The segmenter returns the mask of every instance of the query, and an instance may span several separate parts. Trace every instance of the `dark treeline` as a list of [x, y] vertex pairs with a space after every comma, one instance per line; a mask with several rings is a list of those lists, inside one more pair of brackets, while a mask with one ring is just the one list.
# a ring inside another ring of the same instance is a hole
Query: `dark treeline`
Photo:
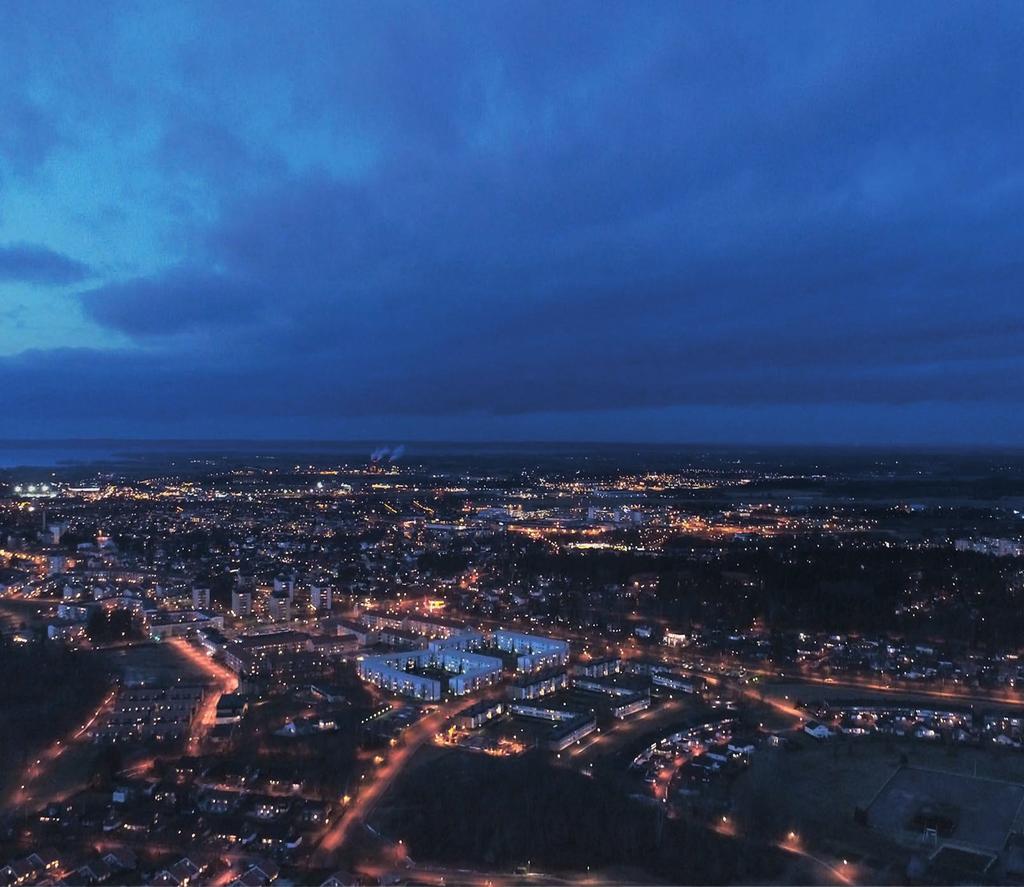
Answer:
[[141, 637], [141, 633], [134, 624], [131, 613], [126, 610], [108, 610], [101, 608], [93, 611], [89, 616], [86, 626], [86, 634], [93, 643], [98, 644], [109, 643]]
[[[538, 543], [514, 541], [491, 561], [491, 581], [526, 588], [538, 574], [554, 579], [542, 615], [580, 620], [592, 613], [614, 616], [636, 615], [666, 620], [679, 627], [699, 626], [742, 629], [758, 618], [772, 631], [815, 630], [893, 633], [920, 638], [938, 638], [966, 646], [1015, 646], [1024, 632], [1024, 572], [1014, 558], [997, 558], [939, 548], [916, 549], [809, 539], [734, 545], [719, 555], [697, 539], [677, 546], [673, 552], [654, 557], [612, 552], [565, 557]], [[622, 594], [631, 578], [642, 573], [657, 577], [656, 591], [635, 596]]]
[[361, 728], [363, 719], [373, 708], [374, 700], [350, 663], [337, 663], [332, 674], [324, 676], [323, 682], [344, 692], [347, 702], [331, 710], [329, 715], [337, 724], [337, 730], [320, 735], [293, 737], [280, 736], [275, 733], [295, 714], [295, 694], [291, 692], [269, 696], [250, 708], [249, 713], [237, 727], [222, 750], [222, 758], [238, 768], [251, 768], [265, 774], [270, 771], [286, 771], [290, 774], [301, 774], [306, 790], [329, 802], [336, 802], [343, 794], [355, 794], [354, 775], [356, 755], [365, 738]]
[[89, 651], [70, 650], [62, 644], [44, 641], [21, 644], [0, 637], [0, 713], [0, 777], [4, 782], [15, 777], [39, 750], [82, 724], [83, 719], [99, 702], [108, 684], [108, 674], [98, 655]]
[[631, 867], [675, 883], [718, 883], [769, 878], [777, 874], [778, 861], [761, 849], [746, 855], [739, 843], [714, 835], [698, 825], [667, 819], [657, 806], [625, 796], [616, 787], [546, 763], [536, 755], [500, 760], [480, 756], [452, 755], [412, 772], [390, 805], [391, 811], [383, 826], [392, 837], [404, 839], [413, 858], [480, 867], [505, 869], [527, 865], [538, 870], [574, 870]]

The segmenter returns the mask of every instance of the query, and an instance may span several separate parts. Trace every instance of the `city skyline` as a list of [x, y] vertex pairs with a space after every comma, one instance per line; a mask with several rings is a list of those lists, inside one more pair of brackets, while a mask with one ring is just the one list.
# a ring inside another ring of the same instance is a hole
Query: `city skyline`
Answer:
[[1017, 883], [1024, 869], [1019, 812], [1024, 801], [1024, 609], [1024, 459], [1020, 452], [963, 454], [805, 449], [578, 446], [264, 446], [145, 446], [109, 453], [82, 444], [72, 460], [11, 462], [0, 448], [0, 771], [0, 878], [8, 885], [150, 885], [154, 887], [411, 884], [511, 887], [521, 885]]

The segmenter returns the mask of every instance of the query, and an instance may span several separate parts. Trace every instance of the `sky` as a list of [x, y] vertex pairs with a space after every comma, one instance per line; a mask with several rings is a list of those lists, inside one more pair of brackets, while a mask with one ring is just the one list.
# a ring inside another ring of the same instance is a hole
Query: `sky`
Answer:
[[656, 441], [1024, 445], [1024, 4], [884, 3], [489, 2], [99, 3], [5, 0], [0, 35], [0, 438], [110, 437]]

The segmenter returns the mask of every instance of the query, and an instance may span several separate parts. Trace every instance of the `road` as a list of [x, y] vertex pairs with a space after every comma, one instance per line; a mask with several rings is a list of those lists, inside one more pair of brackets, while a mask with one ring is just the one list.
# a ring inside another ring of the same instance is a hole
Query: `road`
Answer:
[[[616, 654], [624, 658], [658, 658], [704, 676], [722, 677], [722, 671], [743, 669], [746, 674], [764, 680], [779, 680], [780, 668], [760, 668], [730, 657], [718, 657], [703, 664], [694, 663], [694, 653], [683, 653], [671, 648], [638, 645], [632, 637], [630, 643], [593, 638], [583, 633], [556, 626], [543, 627], [510, 619], [499, 620], [462, 613], [452, 608], [450, 615], [454, 618], [461, 618], [472, 625], [490, 628], [506, 628], [556, 637], [609, 654]], [[899, 684], [852, 674], [842, 674], [826, 676], [809, 674], [805, 671], [784, 669], [784, 682], [865, 690], [878, 693], [955, 701], [963, 705], [985, 705], [996, 704], [1024, 707], [1024, 693], [1010, 690], [1002, 691], [963, 686], [953, 689], [946, 686]]]
[[911, 683], [896, 684], [850, 675], [824, 677], [809, 675], [803, 672], [788, 673], [782, 678], [778, 678], [778, 672], [764, 669], [748, 669], [747, 672], [760, 678], [807, 685], [864, 690], [875, 693], [956, 701], [962, 705], [982, 706], [995, 704], [1019, 707], [1024, 705], [1024, 694], [1007, 691], [989, 691], [978, 688], [949, 689], [944, 687], [924, 686]]
[[686, 711], [686, 705], [682, 700], [671, 699], [621, 721], [615, 721], [608, 726], [597, 731], [577, 745], [572, 746], [558, 757], [567, 756], [579, 765], [597, 758], [619, 751], [625, 745], [646, 732], [666, 730], [676, 724]]
[[206, 652], [180, 638], [173, 638], [167, 642], [169, 646], [210, 679], [217, 692], [207, 692], [202, 699], [199, 709], [192, 721], [187, 753], [194, 755], [200, 750], [203, 740], [215, 724], [217, 703], [221, 694], [236, 692], [239, 684], [238, 677], [233, 671], [211, 658]]
[[384, 864], [362, 864], [356, 867], [359, 873], [375, 879], [380, 883], [389, 876], [397, 876], [408, 882], [431, 885], [435, 887], [509, 887], [513, 885], [572, 885], [576, 887], [607, 887], [626, 883], [619, 879], [611, 880], [600, 875], [588, 873], [556, 875], [532, 870], [527, 874], [515, 874], [507, 872], [490, 872], [461, 868], [416, 865], [392, 866]]
[[9, 804], [14, 808], [21, 809], [27, 808], [37, 809], [55, 801], [61, 800], [68, 792], [59, 792], [51, 786], [46, 785], [54, 766], [68, 751], [89, 741], [88, 733], [97, 722], [109, 712], [116, 698], [117, 688], [110, 690], [97, 707], [89, 716], [82, 725], [62, 740], [57, 740], [41, 753], [37, 759], [26, 768], [19, 786], [13, 794]]
[[831, 862], [811, 853], [804, 848], [800, 839], [797, 835], [791, 833], [786, 839], [778, 842], [776, 846], [783, 851], [800, 857], [811, 862], [825, 870], [828, 876], [840, 884], [851, 885], [856, 883], [856, 870], [845, 860], [838, 860]]
[[375, 771], [361, 787], [359, 792], [335, 824], [324, 836], [318, 849], [319, 855], [331, 855], [343, 845], [356, 825], [366, 820], [378, 802], [405, 768], [415, 753], [426, 743], [430, 741], [456, 713], [468, 704], [466, 699], [455, 699], [441, 705], [433, 712], [422, 718], [403, 732], [401, 745], [391, 750], [385, 763]]

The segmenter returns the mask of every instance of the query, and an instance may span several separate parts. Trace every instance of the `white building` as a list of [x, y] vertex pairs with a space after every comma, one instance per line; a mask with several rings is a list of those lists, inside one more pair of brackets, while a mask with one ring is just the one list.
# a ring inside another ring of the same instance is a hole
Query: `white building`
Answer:
[[518, 654], [517, 663], [517, 671], [529, 671], [556, 666], [565, 666], [569, 657], [569, 645], [566, 641], [552, 638], [502, 630], [493, 633], [494, 644], [501, 650]]
[[829, 738], [833, 735], [832, 731], [826, 726], [816, 721], [808, 721], [804, 726], [803, 730], [808, 735], [812, 736], [813, 738], [821, 740]]
[[448, 690], [452, 695], [463, 695], [496, 682], [501, 677], [502, 663], [500, 659], [453, 648], [445, 648], [436, 643], [428, 649], [396, 652], [364, 658], [359, 664], [359, 676], [383, 689], [424, 700], [436, 701], [441, 699], [444, 689], [441, 679], [417, 673], [422, 670], [437, 669], [446, 673]]

